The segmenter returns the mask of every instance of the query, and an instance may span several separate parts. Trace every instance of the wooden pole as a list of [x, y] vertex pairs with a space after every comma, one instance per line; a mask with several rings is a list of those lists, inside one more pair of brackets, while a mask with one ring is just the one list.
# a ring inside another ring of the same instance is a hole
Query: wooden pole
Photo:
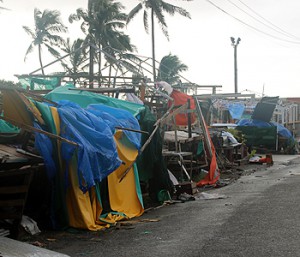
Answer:
[[48, 132], [40, 129], [38, 129], [32, 126], [24, 124], [20, 122], [7, 118], [0, 116], [0, 119], [4, 120], [12, 124], [29, 132], [36, 132], [47, 135], [48, 136], [52, 138], [57, 139], [57, 140], [62, 141], [75, 146], [79, 146], [78, 145], [77, 143], [64, 138], [54, 134]]

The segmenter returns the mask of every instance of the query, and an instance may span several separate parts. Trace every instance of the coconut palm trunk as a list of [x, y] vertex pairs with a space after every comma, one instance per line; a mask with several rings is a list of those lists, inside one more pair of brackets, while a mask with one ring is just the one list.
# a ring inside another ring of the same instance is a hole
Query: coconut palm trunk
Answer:
[[41, 69], [43, 75], [45, 75], [44, 71], [43, 62], [42, 64], [41, 50], [42, 52], [41, 48], [41, 44], [39, 44], [38, 47], [39, 60]]

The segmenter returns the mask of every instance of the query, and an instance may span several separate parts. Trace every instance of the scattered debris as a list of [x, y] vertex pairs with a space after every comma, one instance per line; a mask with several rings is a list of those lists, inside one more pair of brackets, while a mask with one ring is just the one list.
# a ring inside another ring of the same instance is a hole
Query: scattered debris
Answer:
[[25, 215], [23, 215], [22, 218], [20, 225], [25, 229], [25, 231], [32, 235], [36, 235], [42, 232], [40, 230], [37, 225], [37, 224], [34, 220], [29, 217]]
[[221, 194], [215, 193], [210, 193], [203, 192], [199, 193], [196, 197], [196, 199], [203, 200], [210, 200], [221, 199], [225, 199], [229, 197], [226, 196]]
[[195, 200], [195, 197], [189, 194], [185, 193], [181, 193], [177, 198], [179, 200], [183, 201], [183, 202], [187, 201], [191, 201]]

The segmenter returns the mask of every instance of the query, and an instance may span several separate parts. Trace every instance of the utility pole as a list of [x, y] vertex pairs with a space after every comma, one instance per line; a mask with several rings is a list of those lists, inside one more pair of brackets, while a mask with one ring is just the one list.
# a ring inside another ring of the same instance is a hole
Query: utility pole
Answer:
[[237, 63], [237, 46], [240, 44], [238, 43], [242, 40], [239, 38], [237, 38], [236, 42], [235, 40], [232, 36], [231, 39], [230, 37], [232, 45], [234, 48], [234, 89], [235, 89], [234, 93], [237, 94], [238, 92], [238, 80]]

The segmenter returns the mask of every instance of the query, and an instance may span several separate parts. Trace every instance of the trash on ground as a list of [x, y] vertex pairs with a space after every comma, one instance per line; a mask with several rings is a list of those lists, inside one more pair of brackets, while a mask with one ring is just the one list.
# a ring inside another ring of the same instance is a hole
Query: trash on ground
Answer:
[[216, 193], [210, 193], [203, 192], [199, 193], [196, 197], [196, 199], [203, 200], [211, 200], [220, 199], [224, 199], [229, 198], [225, 195], [224, 195]]

